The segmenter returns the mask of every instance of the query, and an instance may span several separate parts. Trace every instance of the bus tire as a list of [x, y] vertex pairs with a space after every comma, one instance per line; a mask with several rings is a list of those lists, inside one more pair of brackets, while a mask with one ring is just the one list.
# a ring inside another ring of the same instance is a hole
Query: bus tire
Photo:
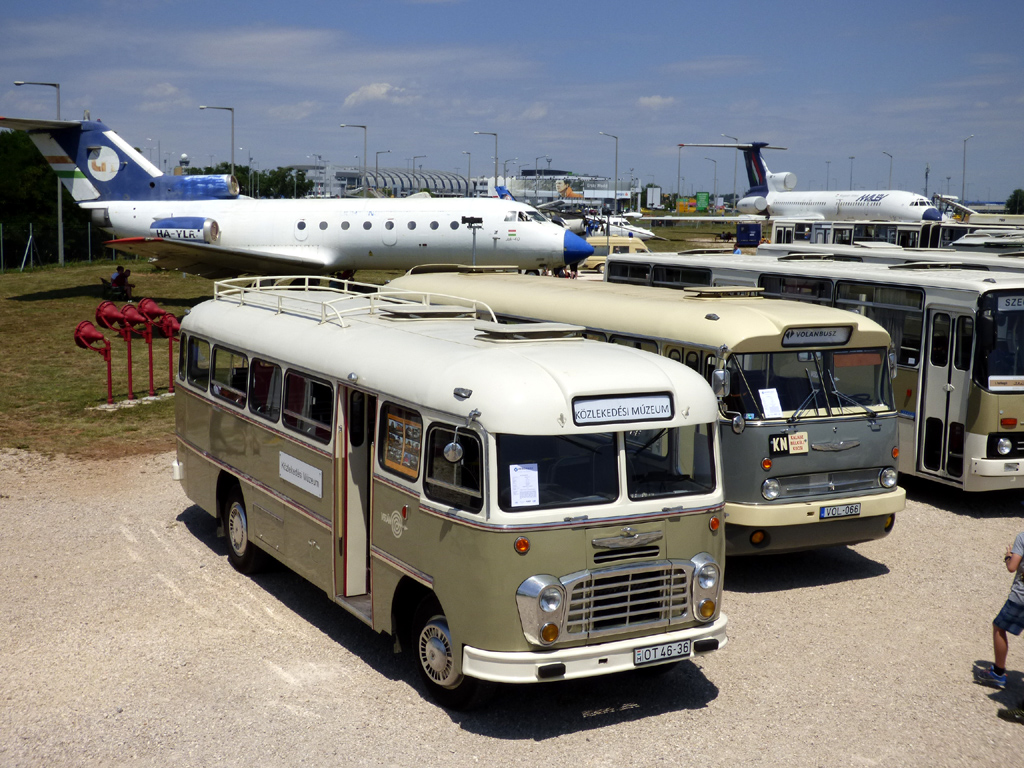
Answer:
[[236, 486], [228, 494], [224, 502], [223, 521], [224, 530], [228, 545], [228, 560], [239, 573], [252, 574], [257, 572], [262, 568], [264, 561], [263, 553], [249, 539], [247, 514], [241, 489]]
[[413, 621], [412, 644], [416, 667], [431, 697], [439, 704], [447, 709], [458, 710], [468, 709], [480, 701], [484, 687], [480, 681], [455, 672], [455, 654], [457, 650], [453, 642], [447, 619], [440, 604], [431, 593], [421, 600], [415, 612]]

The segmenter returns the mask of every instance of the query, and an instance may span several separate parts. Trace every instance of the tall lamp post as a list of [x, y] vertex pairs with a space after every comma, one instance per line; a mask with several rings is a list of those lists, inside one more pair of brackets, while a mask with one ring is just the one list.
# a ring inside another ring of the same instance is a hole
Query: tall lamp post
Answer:
[[678, 204], [681, 193], [681, 150], [684, 145], [680, 143], [677, 148], [677, 191], [676, 208], [678, 211]]
[[852, 192], [853, 188], [853, 161], [855, 158], [855, 156], [849, 156], [850, 164], [850, 184], [849, 188]]
[[490, 135], [494, 136], [495, 147], [494, 154], [495, 165], [494, 168], [494, 185], [497, 186], [498, 170], [498, 134], [495, 132], [486, 132], [474, 131], [474, 134], [479, 135]]
[[471, 163], [471, 151], [462, 151], [462, 153], [467, 155], [467, 197], [472, 197], [472, 186]]
[[826, 188], [825, 186], [826, 192], [829, 188], [830, 166], [831, 161], [829, 159], [826, 163]]
[[[64, 237], [62, 207], [62, 189], [61, 172], [57, 172], [57, 210], [58, 232], [58, 258], [60, 267], [65, 264], [64, 251]], [[56, 112], [57, 120], [60, 121], [60, 83], [29, 81], [14, 81], [14, 86], [31, 85], [37, 85], [51, 87], [55, 88], [56, 94]]]
[[368, 185], [366, 175], [366, 168], [368, 159], [367, 152], [367, 138], [368, 130], [366, 125], [346, 124], [339, 124], [341, 128], [351, 127], [352, 128], [361, 128], [364, 132], [364, 149], [362, 157], [362, 168], [361, 181], [363, 188], [363, 196], [366, 197], [368, 190]]
[[382, 151], [376, 151], [375, 162], [374, 187], [375, 189], [379, 188], [379, 154], [386, 154], [391, 152], [391, 150], [386, 150]]
[[507, 167], [510, 162], [514, 162], [518, 160], [518, 157], [513, 158], [503, 161], [503, 181], [507, 186]]
[[885, 151], [882, 151], [883, 154], [889, 157], [890, 161], [888, 189], [892, 190], [892, 172], [893, 156], [889, 153]]
[[967, 141], [975, 135], [972, 134], [964, 139], [963, 142], [964, 147], [963, 152], [962, 188], [961, 201], [962, 205], [966, 205], [966, 153]]
[[714, 165], [714, 172], [713, 195], [713, 201], [712, 203], [713, 207], [717, 207], [717, 161], [711, 158], [705, 157], [706, 160], [711, 161]]
[[201, 105], [199, 108], [201, 110], [212, 109], [229, 111], [231, 115], [231, 174], [233, 177], [235, 172], [234, 165], [235, 134], [234, 129], [234, 108], [230, 107]]
[[615, 153], [614, 176], [614, 182], [613, 207], [616, 213], [618, 213], [617, 207], [618, 205], [617, 190], [618, 170], [617, 172], [618, 154], [618, 143], [619, 137], [602, 131], [598, 133], [612, 138], [615, 140]]
[[[734, 176], [733, 185], [732, 202], [734, 213], [736, 210], [736, 205], [737, 201], [736, 192], [737, 168], [738, 160], [738, 149], [734, 149]], [[723, 138], [729, 138], [738, 143], [739, 139], [735, 137], [724, 134], [720, 134]]]

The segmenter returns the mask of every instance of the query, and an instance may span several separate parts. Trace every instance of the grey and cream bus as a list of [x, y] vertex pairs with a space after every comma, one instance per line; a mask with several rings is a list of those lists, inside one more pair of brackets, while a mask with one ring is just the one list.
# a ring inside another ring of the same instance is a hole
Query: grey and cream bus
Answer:
[[658, 356], [586, 340], [580, 328], [551, 324], [521, 328], [477, 318], [477, 311], [420, 296], [415, 300], [347, 282], [319, 288], [303, 278], [244, 278], [217, 283], [214, 298], [197, 306], [183, 319], [176, 402], [176, 474], [189, 498], [222, 522], [230, 564], [247, 574], [269, 554], [326, 592], [332, 600], [412, 653], [429, 693], [447, 707], [465, 706], [483, 681], [518, 683], [571, 679], [666, 664], [716, 650], [726, 642], [727, 621], [720, 604], [725, 543], [716, 396], [701, 376]]
[[894, 391], [900, 419], [900, 471], [976, 492], [1021, 487], [1024, 468], [1024, 275], [939, 263], [877, 264], [754, 255], [719, 257], [662, 254], [636, 259], [624, 255], [609, 263], [606, 280], [680, 288], [699, 286], [759, 286], [767, 295], [848, 309], [879, 321], [891, 334], [898, 357]]
[[713, 379], [715, 370], [727, 371], [728, 395], [723, 397], [719, 421], [723, 451], [729, 459], [724, 467], [727, 552], [733, 554], [775, 553], [860, 542], [887, 536], [905, 502], [905, 491], [897, 486], [897, 422], [891, 390], [890, 337], [880, 325], [863, 317], [833, 309], [763, 299], [756, 289], [681, 292], [583, 281], [519, 276], [508, 270], [424, 266], [391, 282], [389, 286], [471, 297], [486, 303], [502, 319], [518, 322], [542, 320], [582, 324], [592, 338], [656, 352]]

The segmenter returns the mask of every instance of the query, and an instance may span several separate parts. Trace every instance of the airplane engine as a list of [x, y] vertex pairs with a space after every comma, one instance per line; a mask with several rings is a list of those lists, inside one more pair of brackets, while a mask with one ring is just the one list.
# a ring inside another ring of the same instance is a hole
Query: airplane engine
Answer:
[[220, 235], [219, 226], [215, 220], [201, 217], [174, 217], [159, 220], [152, 223], [150, 229], [154, 237], [169, 239], [216, 244], [219, 240]]
[[791, 172], [769, 174], [771, 182], [773, 188], [778, 191], [791, 191], [796, 188], [797, 182], [797, 178], [795, 174]]
[[239, 197], [240, 189], [237, 179], [232, 175], [227, 174], [223, 175], [202, 175], [173, 177], [173, 194], [180, 199], [231, 199]]
[[758, 215], [766, 213], [768, 205], [766, 198], [762, 196], [752, 196], [739, 199], [737, 206], [737, 210], [742, 213]]

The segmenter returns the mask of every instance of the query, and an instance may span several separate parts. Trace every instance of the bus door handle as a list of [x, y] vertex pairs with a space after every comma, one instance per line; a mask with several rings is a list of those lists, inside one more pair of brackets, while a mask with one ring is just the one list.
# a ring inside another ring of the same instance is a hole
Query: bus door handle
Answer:
[[947, 392], [951, 392], [955, 391], [956, 388], [953, 384], [947, 383], [944, 386], [944, 390]]

